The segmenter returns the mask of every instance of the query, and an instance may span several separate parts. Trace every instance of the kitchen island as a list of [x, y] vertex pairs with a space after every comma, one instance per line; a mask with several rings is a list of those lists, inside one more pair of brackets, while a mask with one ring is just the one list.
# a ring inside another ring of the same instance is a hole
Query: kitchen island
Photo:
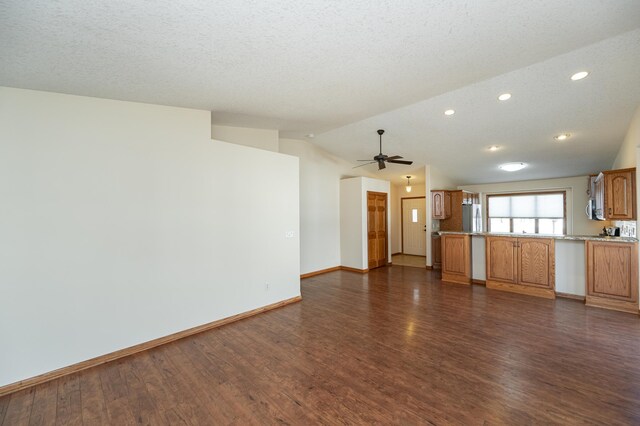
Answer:
[[585, 300], [588, 305], [630, 312], [638, 313], [638, 240], [634, 238], [587, 235], [554, 235], [441, 231], [442, 281], [464, 284], [485, 284], [490, 288], [550, 298], [558, 296]]

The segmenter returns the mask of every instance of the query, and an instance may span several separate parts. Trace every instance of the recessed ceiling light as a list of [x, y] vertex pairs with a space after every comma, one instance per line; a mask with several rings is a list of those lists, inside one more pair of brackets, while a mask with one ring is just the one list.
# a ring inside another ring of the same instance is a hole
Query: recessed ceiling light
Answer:
[[581, 71], [576, 73], [571, 76], [571, 80], [575, 81], [583, 79], [589, 75], [589, 72], [585, 71]]
[[520, 170], [526, 167], [526, 164], [522, 162], [514, 162], [512, 163], [505, 163], [500, 165], [499, 168], [505, 171], [513, 172], [516, 171]]
[[454, 114], [455, 114], [455, 110], [451, 109], [449, 109], [444, 112], [445, 115], [450, 116]]
[[315, 134], [314, 133], [310, 133], [305, 136], [309, 138], [314, 138], [315, 136]]
[[496, 145], [492, 146], [491, 145], [488, 149], [490, 150], [488, 151], [496, 151], [500, 149], [500, 147]]
[[562, 141], [568, 139], [571, 135], [568, 133], [562, 133], [564, 134], [560, 134], [554, 137], [554, 139], [559, 140], [557, 141]]
[[505, 101], [511, 98], [512, 95], [509, 93], [504, 93], [498, 96], [498, 100], [503, 101]]

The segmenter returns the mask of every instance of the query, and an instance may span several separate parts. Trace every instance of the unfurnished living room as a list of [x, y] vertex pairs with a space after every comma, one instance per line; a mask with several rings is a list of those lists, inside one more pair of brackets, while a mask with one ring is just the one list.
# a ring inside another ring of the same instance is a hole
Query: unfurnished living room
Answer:
[[540, 0], [200, 1], [0, 0], [0, 426], [8, 425], [483, 424], [640, 424], [640, 327], [638, 225], [640, 138], [640, 0]]

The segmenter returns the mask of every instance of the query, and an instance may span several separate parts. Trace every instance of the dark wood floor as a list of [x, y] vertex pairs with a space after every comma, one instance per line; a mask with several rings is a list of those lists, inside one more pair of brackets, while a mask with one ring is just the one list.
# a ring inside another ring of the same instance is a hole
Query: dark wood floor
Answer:
[[472, 287], [440, 283], [433, 273], [417, 268], [395, 266], [371, 271], [368, 275], [339, 271], [307, 279], [302, 282], [303, 301], [115, 362], [0, 398], [0, 423], [4, 425], [35, 424], [256, 424], [375, 423], [398, 424], [516, 424], [547, 423], [640, 424], [640, 319], [634, 315], [586, 307], [578, 301], [559, 299], [554, 301]]

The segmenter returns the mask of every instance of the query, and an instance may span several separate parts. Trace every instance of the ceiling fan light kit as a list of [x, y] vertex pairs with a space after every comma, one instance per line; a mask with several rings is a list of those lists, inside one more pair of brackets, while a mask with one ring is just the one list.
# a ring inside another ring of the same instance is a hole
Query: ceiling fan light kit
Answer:
[[414, 162], [405, 160], [401, 160], [403, 157], [397, 155], [391, 156], [386, 155], [382, 153], [382, 135], [386, 132], [382, 129], [378, 129], [377, 132], [379, 136], [379, 155], [374, 156], [372, 160], [357, 160], [360, 161], [364, 161], [368, 162], [359, 166], [355, 166], [354, 168], [376, 163], [378, 164], [378, 171], [386, 168], [385, 163], [390, 163], [408, 165], [410, 165]]

